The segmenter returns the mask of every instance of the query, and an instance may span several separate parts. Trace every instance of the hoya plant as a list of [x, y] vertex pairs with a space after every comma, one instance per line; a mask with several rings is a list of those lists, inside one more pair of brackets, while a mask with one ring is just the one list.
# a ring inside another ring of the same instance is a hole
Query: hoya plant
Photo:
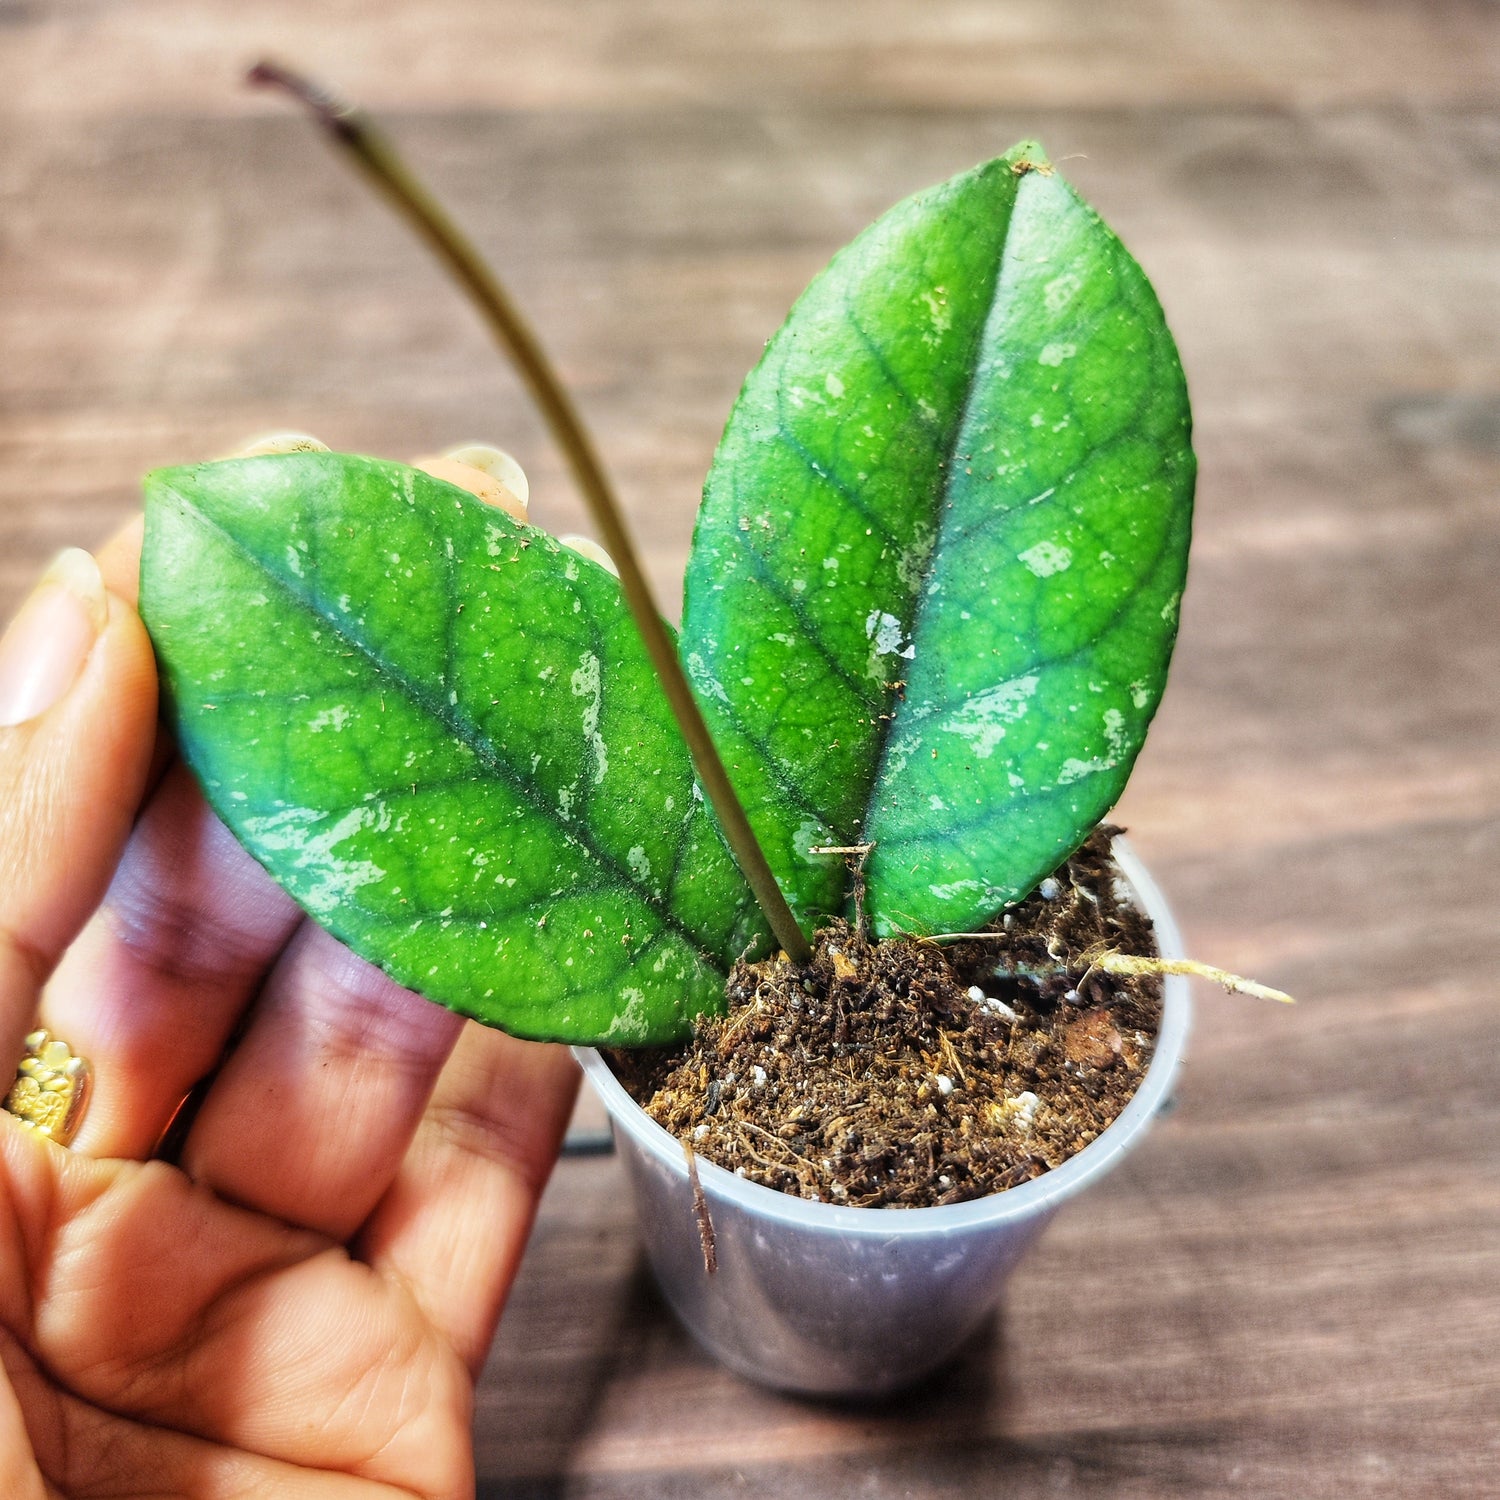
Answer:
[[434, 1000], [523, 1036], [616, 1045], [670, 1041], [722, 1002], [734, 960], [773, 942], [790, 949], [855, 898], [877, 935], [971, 931], [1023, 896], [1075, 849], [1120, 793], [1163, 689], [1186, 566], [1194, 472], [1187, 396], [1175, 348], [1148, 280], [1120, 242], [1030, 143], [898, 205], [841, 252], [804, 293], [742, 388], [711, 468], [688, 562], [678, 657], [763, 859], [760, 901], [722, 834], [725, 799], [710, 801], [619, 582], [610, 572], [444, 480], [393, 462], [325, 452], [263, 456], [164, 470], [149, 476], [141, 597], [181, 749], [219, 815], [315, 919], [399, 980]]

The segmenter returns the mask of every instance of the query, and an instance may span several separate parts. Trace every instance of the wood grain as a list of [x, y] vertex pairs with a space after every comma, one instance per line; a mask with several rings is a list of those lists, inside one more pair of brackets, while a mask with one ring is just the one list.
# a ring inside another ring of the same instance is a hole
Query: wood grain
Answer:
[[325, 72], [375, 107], [509, 276], [559, 357], [620, 480], [665, 606], [673, 612], [698, 489], [737, 383], [801, 286], [837, 246], [898, 197], [1035, 133], [1128, 240], [1156, 282], [1179, 337], [1195, 398], [1202, 477], [1195, 561], [1173, 682], [1120, 814], [1176, 904], [1195, 952], [1299, 994], [1291, 1013], [1205, 991], [1179, 1108], [1123, 1171], [1063, 1215], [1016, 1278], [1003, 1317], [951, 1370], [913, 1397], [872, 1409], [812, 1405], [753, 1390], [713, 1367], [678, 1331], [643, 1275], [615, 1162], [573, 1159], [560, 1166], [481, 1390], [475, 1437], [488, 1496], [1369, 1496], [1500, 1496], [1500, 1092], [1495, 1079], [1496, 862], [1500, 849], [1500, 24], [1484, 0], [1145, 3], [847, 0], [565, 0], [197, 4], [182, 0], [0, 0], [0, 606], [12, 608], [52, 549], [100, 539], [131, 510], [142, 468], [222, 452], [256, 430], [297, 425], [344, 447], [402, 454], [475, 435], [501, 440], [524, 457], [544, 525], [586, 530], [554, 455], [470, 316], [409, 241], [285, 111], [234, 86], [238, 69], [265, 47]]

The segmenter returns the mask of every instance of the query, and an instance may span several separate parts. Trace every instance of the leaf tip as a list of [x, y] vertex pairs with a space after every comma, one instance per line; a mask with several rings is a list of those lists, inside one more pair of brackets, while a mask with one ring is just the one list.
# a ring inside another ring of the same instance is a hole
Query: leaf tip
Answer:
[[1049, 177], [1055, 175], [1055, 169], [1040, 141], [1029, 139], [1017, 143], [1002, 159], [1007, 163], [1012, 174], [1018, 178], [1033, 173]]

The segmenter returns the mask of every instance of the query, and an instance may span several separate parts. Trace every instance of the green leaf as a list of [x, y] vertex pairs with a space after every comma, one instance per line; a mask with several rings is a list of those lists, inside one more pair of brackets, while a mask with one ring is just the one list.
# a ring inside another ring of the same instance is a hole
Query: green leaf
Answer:
[[691, 765], [612, 575], [456, 488], [399, 464], [324, 453], [252, 458], [162, 471], [149, 477], [141, 606], [159, 655], [179, 745], [218, 814], [315, 919], [403, 983], [448, 1006], [522, 1036], [638, 1044], [680, 1036], [696, 1013], [721, 1007], [727, 966], [761, 931], [744, 883], [696, 795]]
[[894, 208], [835, 258], [803, 295], [740, 393], [709, 476], [688, 571], [680, 650], [771, 865], [801, 918], [839, 911], [847, 898], [844, 860], [807, 853], [811, 845], [876, 843], [867, 868], [869, 906], [878, 931], [967, 930], [1028, 890], [1074, 848], [1119, 795], [1163, 689], [1185, 573], [1194, 474], [1188, 400], [1176, 351], [1147, 278], [1113, 235], [1029, 144]]

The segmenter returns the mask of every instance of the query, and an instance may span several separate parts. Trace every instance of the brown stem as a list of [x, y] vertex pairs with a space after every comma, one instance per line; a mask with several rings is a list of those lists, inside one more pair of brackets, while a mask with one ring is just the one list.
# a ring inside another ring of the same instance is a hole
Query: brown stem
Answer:
[[798, 966], [811, 962], [812, 952], [773, 875], [711, 737], [654, 600], [617, 503], [588, 433], [540, 344], [501, 282], [386, 140], [362, 113], [310, 80], [279, 64], [263, 60], [248, 72], [249, 83], [283, 89], [305, 105], [335, 143], [428, 246], [470, 298], [517, 369], [569, 463], [606, 548], [619, 569], [623, 592], [688, 748], [701, 783], [740, 866], [780, 945]]

